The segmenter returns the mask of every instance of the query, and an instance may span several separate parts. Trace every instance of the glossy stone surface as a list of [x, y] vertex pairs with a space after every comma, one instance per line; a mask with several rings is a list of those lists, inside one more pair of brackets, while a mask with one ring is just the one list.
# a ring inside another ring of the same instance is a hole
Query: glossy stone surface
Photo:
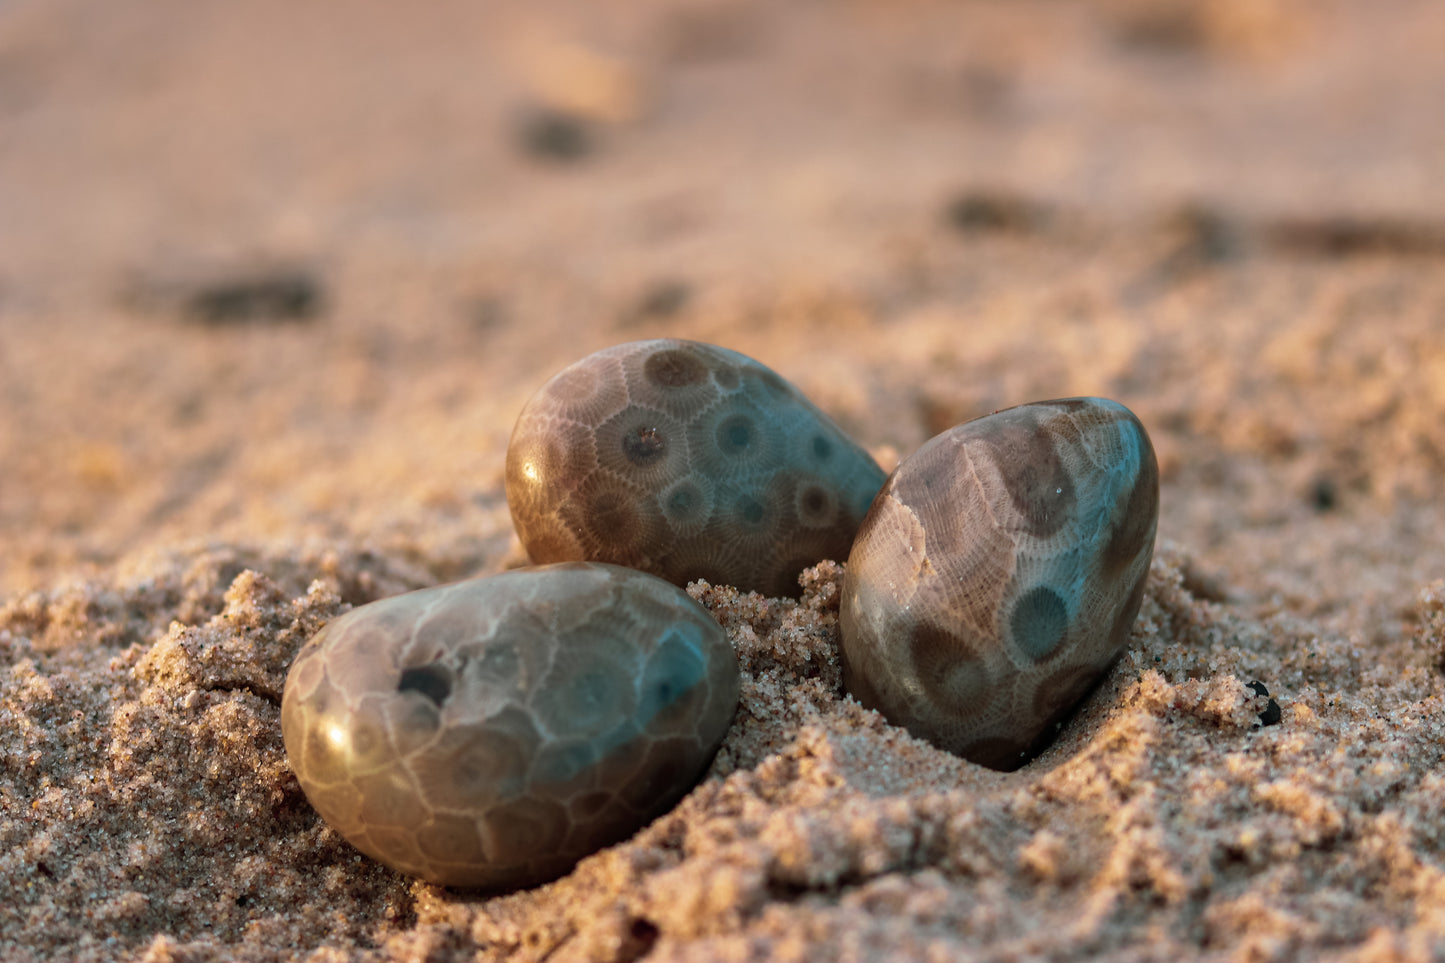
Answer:
[[506, 492], [516, 530], [534, 563], [594, 559], [649, 571], [679, 585], [700, 578], [774, 596], [797, 596], [799, 571], [825, 558], [842, 560], [885, 474], [873, 459], [791, 385], [764, 365], [726, 348], [679, 340], [650, 340], [619, 345], [591, 355], [557, 374], [526, 404], [514, 430], [507, 455]]
[[1139, 608], [1152, 555], [1158, 512], [1158, 470], [1151, 443], [1140, 421], [1121, 404], [1100, 398], [1074, 398], [1018, 406], [958, 426], [936, 437], [899, 465], [873, 504], [849, 555], [840, 611], [844, 684], [860, 702], [948, 751], [997, 769], [1016, 769], [1054, 737], [1055, 727], [1117, 657], [1126, 643]]
[[739, 669], [726, 634], [704, 609], [677, 588], [650, 575], [609, 565], [567, 564], [510, 572], [401, 595], [362, 606], [326, 625], [300, 652], [288, 673], [281, 722], [288, 758], [309, 800], [325, 820], [359, 850], [404, 873], [455, 887], [516, 888], [552, 879], [568, 871], [579, 859], [636, 831], [687, 793], [705, 769], [729, 727], [739, 696]]

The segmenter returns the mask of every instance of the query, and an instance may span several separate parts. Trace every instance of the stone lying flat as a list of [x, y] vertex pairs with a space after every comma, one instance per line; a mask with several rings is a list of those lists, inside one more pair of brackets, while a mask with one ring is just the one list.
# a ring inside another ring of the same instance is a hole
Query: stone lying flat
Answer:
[[573, 563], [516, 571], [404, 594], [365, 605], [329, 623], [303, 648], [290, 669], [283, 700], [282, 725], [288, 757], [308, 798], [325, 820], [357, 848], [401, 872], [444, 885], [501, 889], [532, 885], [564, 874], [582, 857], [631, 834], [686, 795], [706, 768], [729, 726], [739, 698], [739, 669], [725, 633], [703, 608], [676, 587], [644, 573], [609, 565]]

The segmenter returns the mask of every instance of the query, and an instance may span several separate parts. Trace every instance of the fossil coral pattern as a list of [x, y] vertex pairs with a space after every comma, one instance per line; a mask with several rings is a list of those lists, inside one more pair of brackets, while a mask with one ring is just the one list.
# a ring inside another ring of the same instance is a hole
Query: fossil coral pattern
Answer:
[[513, 432], [506, 461], [506, 496], [520, 538], [534, 563], [590, 559], [649, 571], [679, 585], [700, 578], [774, 596], [798, 595], [798, 572], [824, 558], [845, 558], [856, 530], [886, 476], [873, 459], [787, 381], [760, 363], [727, 349], [678, 339], [627, 343], [595, 353], [558, 373], [526, 405]]
[[362, 851], [404, 873], [454, 887], [510, 888], [535, 884], [565, 873], [582, 857], [629, 835], [677, 802], [695, 784], [722, 740], [737, 706], [740, 681], [735, 655], [720, 625], [681, 590], [648, 574], [608, 565], [575, 563], [500, 574], [409, 593], [365, 605], [331, 622], [305, 646], [291, 667], [283, 698], [282, 725], [289, 760], [311, 802], [326, 821]]
[[860, 701], [916, 734], [962, 756], [999, 769], [1016, 769], [1053, 736], [1056, 724], [1091, 687], [1125, 645], [1141, 601], [1152, 554], [1158, 514], [1158, 471], [1151, 443], [1140, 421], [1121, 404], [1098, 398], [1072, 398], [1019, 406], [957, 426], [931, 440], [898, 467], [876, 499], [852, 547], [840, 606], [844, 684]]

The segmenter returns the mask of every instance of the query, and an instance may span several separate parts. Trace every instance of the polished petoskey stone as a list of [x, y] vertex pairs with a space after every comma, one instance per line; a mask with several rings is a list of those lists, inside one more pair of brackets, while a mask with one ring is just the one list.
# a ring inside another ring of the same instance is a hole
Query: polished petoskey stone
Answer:
[[886, 474], [870, 456], [788, 382], [767, 367], [735, 351], [696, 342], [664, 339], [623, 344], [592, 354], [558, 373], [528, 401], [515, 426], [506, 458], [506, 493], [517, 534], [534, 563], [589, 559], [642, 569], [682, 586], [697, 578], [775, 596], [797, 596], [799, 572], [823, 559], [842, 559]]
[[649, 574], [608, 565], [576, 562], [515, 571], [396, 596], [359, 607], [327, 624], [296, 656], [283, 691], [282, 726], [288, 759], [310, 801], [324, 819], [358, 849], [401, 872], [447, 886], [507, 889], [536, 884], [564, 874], [582, 857], [629, 836], [691, 790], [723, 740], [739, 700], [739, 669], [727, 635], [705, 610], [678, 588]]
[[900, 464], [874, 502], [849, 554], [840, 608], [841, 654], [847, 691], [894, 723], [960, 756], [999, 769], [1016, 769], [1047, 743], [1064, 717], [1123, 650], [1138, 612], [1151, 560], [1158, 516], [1158, 469], [1150, 440], [1138, 419], [1123, 405], [1101, 398], [1071, 398], [1018, 406], [955, 427], [928, 442]]

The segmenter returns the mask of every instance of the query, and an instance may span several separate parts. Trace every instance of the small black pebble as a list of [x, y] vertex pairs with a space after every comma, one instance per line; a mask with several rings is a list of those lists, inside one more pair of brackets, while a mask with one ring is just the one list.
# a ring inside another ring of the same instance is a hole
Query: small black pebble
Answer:
[[1334, 481], [1327, 477], [1319, 477], [1312, 484], [1310, 490], [1310, 501], [1316, 511], [1322, 513], [1327, 512], [1335, 508], [1337, 504], [1337, 490]]
[[[1271, 697], [1266, 708], [1259, 713], [1260, 725], [1267, 726], [1278, 724], [1281, 720], [1282, 713], [1278, 703]], [[1252, 681], [1246, 686], [1258, 695], [1268, 697], [1270, 692], [1262, 682]]]
[[403, 669], [397, 687], [399, 692], [415, 691], [432, 702], [437, 707], [442, 707], [452, 692], [452, 674], [445, 665], [432, 664]]

